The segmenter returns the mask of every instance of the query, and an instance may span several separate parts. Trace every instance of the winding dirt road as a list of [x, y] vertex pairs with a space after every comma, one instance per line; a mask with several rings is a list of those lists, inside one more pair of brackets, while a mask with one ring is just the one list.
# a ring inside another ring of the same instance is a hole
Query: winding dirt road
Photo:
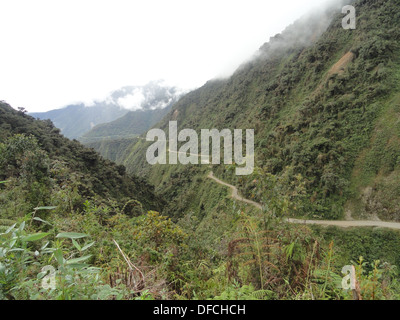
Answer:
[[[335, 226], [344, 228], [355, 227], [379, 227], [400, 230], [400, 223], [392, 222], [377, 221], [363, 220], [347, 220], [341, 221], [337, 220], [310, 220], [294, 219], [290, 218], [286, 220], [290, 223], [304, 224], [311, 225]], [[234, 186], [227, 183], [219, 179], [214, 176], [213, 172], [210, 172], [207, 177], [215, 181], [219, 184], [227, 187], [231, 189], [232, 191], [231, 197], [242, 202], [252, 205], [261, 210], [262, 206], [261, 204], [248, 199], [243, 198], [239, 193], [238, 189]]]

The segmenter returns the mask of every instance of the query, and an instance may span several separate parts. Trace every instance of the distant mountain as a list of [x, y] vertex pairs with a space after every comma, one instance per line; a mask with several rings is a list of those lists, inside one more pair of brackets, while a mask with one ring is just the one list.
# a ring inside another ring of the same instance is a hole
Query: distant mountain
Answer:
[[[246, 128], [255, 130], [255, 166], [270, 175], [265, 181], [281, 181], [279, 186], [274, 186], [284, 197], [295, 189], [300, 203], [288, 211], [291, 215], [339, 219], [350, 217], [400, 221], [400, 45], [400, 1], [360, 0], [353, 3], [357, 10], [357, 29], [348, 31], [342, 27], [342, 7], [336, 7], [302, 18], [263, 45], [254, 59], [242, 65], [229, 79], [212, 81], [183, 97], [156, 127], [168, 132], [169, 121], [178, 121], [178, 129], [191, 128], [198, 132], [202, 129]], [[168, 167], [161, 165], [149, 165], [146, 158], [147, 148], [153, 143], [136, 138], [131, 145], [121, 144], [125, 151], [113, 150], [120, 157], [117, 162], [126, 166], [128, 171], [147, 178], [169, 202], [167, 212], [178, 220], [189, 212], [202, 219], [204, 212], [211, 212], [215, 192], [205, 181], [210, 169], [206, 166], [175, 165]], [[276, 194], [264, 185], [259, 174], [246, 177], [235, 177], [230, 166], [219, 165], [213, 168], [214, 173], [239, 187], [241, 193], [249, 198], [264, 202], [270, 210], [276, 203]], [[299, 185], [305, 192], [301, 195], [294, 186]]]
[[151, 110], [145, 110], [131, 111], [122, 117], [109, 123], [102, 124], [98, 125], [79, 139], [79, 141], [89, 147], [93, 148], [104, 157], [113, 161], [118, 161], [125, 150], [122, 146], [129, 142], [130, 143], [135, 138], [145, 132], [158, 122], [170, 111], [173, 104], [163, 109]]
[[[70, 105], [64, 108], [41, 113], [30, 113], [31, 116], [44, 120], [49, 119], [60, 129], [62, 134], [71, 139], [78, 139], [97, 125], [104, 124], [115, 120], [131, 112], [129, 119], [135, 118], [134, 114], [139, 115], [139, 119], [132, 124], [128, 124], [124, 121], [115, 123], [116, 127], [111, 126], [96, 128], [96, 130], [87, 137], [86, 141], [92, 141], [92, 137], [101, 138], [110, 136], [141, 133], [156, 122], [162, 118], [157, 116], [152, 122], [153, 116], [159, 113], [153, 110], [161, 110], [168, 107], [184, 92], [176, 87], [167, 86], [161, 81], [153, 81], [144, 86], [130, 86], [124, 87], [113, 92], [103, 101], [95, 101], [92, 106], [86, 106], [82, 103], [74, 105]], [[166, 115], [163, 111], [161, 114]], [[118, 127], [121, 125], [125, 127]]]
[[171, 110], [172, 104], [163, 109], [130, 111], [122, 117], [111, 122], [98, 125], [82, 136], [79, 140], [84, 143], [97, 142], [106, 139], [114, 139], [135, 137], [143, 133], [156, 123], [158, 122]]
[[[140, 94], [144, 97], [146, 97], [141, 104], [141, 109], [130, 111], [123, 116], [113, 121], [95, 126], [94, 128], [82, 136], [79, 140], [86, 144], [98, 142], [105, 140], [125, 139], [135, 137], [145, 132], [159, 121], [170, 111], [173, 104], [177, 102], [183, 93], [176, 88], [172, 87], [162, 87], [153, 83], [152, 83], [140, 88]], [[130, 87], [130, 90], [137, 90], [137, 88]]]
[[83, 104], [71, 105], [64, 108], [41, 113], [30, 113], [31, 116], [43, 120], [50, 119], [56, 127], [60, 129], [63, 135], [71, 139], [77, 139], [96, 125], [102, 123], [112, 121], [126, 114], [129, 110], [121, 108], [120, 106], [104, 103], [96, 103], [94, 106], [88, 107]]

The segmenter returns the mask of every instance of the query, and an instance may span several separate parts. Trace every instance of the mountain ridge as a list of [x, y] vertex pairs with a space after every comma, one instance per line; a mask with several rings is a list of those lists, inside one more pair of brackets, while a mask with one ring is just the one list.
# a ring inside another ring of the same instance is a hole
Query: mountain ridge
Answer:
[[[101, 157], [92, 149], [85, 147], [76, 140], [72, 141], [61, 135], [59, 129], [55, 127], [50, 120], [37, 120], [21, 111], [17, 111], [4, 102], [0, 102], [0, 144], [4, 143], [9, 144], [10, 151], [2, 149], [0, 153], [0, 165], [3, 169], [0, 173], [0, 181], [16, 175], [13, 166], [23, 171], [25, 164], [36, 153], [42, 157], [38, 164], [43, 163], [43, 178], [52, 178], [45, 184], [52, 185], [49, 181], [53, 179], [67, 188], [74, 186], [75, 190], [70, 192], [77, 192], [82, 197], [92, 198], [98, 196], [122, 202], [134, 199], [140, 202], [144, 208], [162, 211], [164, 201], [154, 193], [154, 187], [150, 185], [143, 179], [133, 175], [128, 175], [125, 168]], [[36, 206], [48, 205], [40, 201], [51, 201], [52, 198], [37, 194], [37, 198], [32, 199]], [[34, 176], [29, 188], [37, 189], [41, 182], [36, 182]], [[25, 147], [20, 148], [25, 144], [28, 146], [37, 144], [36, 151], [31, 151]], [[33, 152], [32, 156], [30, 153], [24, 154], [25, 148], [27, 152]]]
[[[109, 127], [95, 127], [99, 125], [112, 122], [128, 114], [136, 113], [140, 118], [139, 124], [146, 120], [147, 126], [142, 125], [136, 130], [132, 128], [133, 131], [137, 131], [141, 133], [150, 126], [154, 124], [151, 120], [153, 116], [154, 110], [160, 110], [167, 108], [179, 98], [185, 91], [173, 86], [169, 86], [159, 79], [158, 81], [152, 81], [143, 86], [126, 86], [112, 92], [108, 97], [103, 100], [93, 102], [93, 104], [89, 106], [83, 103], [72, 105], [59, 109], [38, 113], [28, 113], [34, 117], [43, 120], [49, 119], [60, 129], [62, 134], [71, 139], [79, 139], [87, 134], [86, 138], [82, 138], [87, 142], [92, 134], [90, 130], [95, 129], [94, 135], [98, 135], [103, 130], [107, 130], [103, 135], [107, 136], [107, 131]], [[119, 131], [118, 126], [112, 130]], [[140, 111], [143, 111], [144, 116]]]
[[[295, 24], [262, 46], [256, 58], [244, 64], [228, 79], [209, 81], [202, 87], [184, 96], [156, 127], [167, 131], [169, 121], [178, 120], [178, 129], [191, 128], [195, 130], [217, 128], [254, 128], [256, 136], [256, 165], [271, 174], [278, 180], [289, 179], [288, 184], [279, 187], [288, 193], [299, 176], [304, 181], [306, 192], [302, 197], [301, 204], [290, 214], [314, 216], [327, 219], [341, 219], [349, 209], [356, 216], [361, 218], [373, 214], [385, 219], [399, 220], [400, 214], [393, 199], [400, 199], [396, 192], [391, 192], [391, 200], [387, 199], [381, 191], [374, 191], [375, 213], [363, 197], [362, 190], [369, 186], [374, 190], [373, 182], [359, 181], [352, 176], [357, 157], [370, 145], [375, 126], [386, 109], [395, 114], [398, 103], [397, 95], [399, 62], [395, 52], [399, 52], [398, 40], [400, 28], [395, 27], [399, 22], [398, 3], [391, 1], [360, 0], [352, 3], [357, 9], [357, 30], [343, 30], [341, 10], [331, 12], [332, 21], [318, 39], [309, 31], [306, 35], [313, 39], [309, 44], [295, 42], [291, 45], [279, 45], [285, 39], [296, 39], [297, 32], [321, 21], [306, 21], [306, 27]], [[186, 210], [193, 210], [199, 214], [207, 195], [195, 193], [194, 177], [204, 175], [204, 168], [197, 166], [149, 166], [145, 160], [146, 148], [151, 144], [138, 139], [124, 145], [127, 150], [119, 161], [125, 165], [129, 171], [148, 178], [165, 196], [174, 200], [170, 207], [176, 216], [182, 216]], [[227, 169], [222, 166], [216, 168], [218, 175], [237, 185], [245, 195], [261, 200], [265, 195], [263, 189], [253, 183], [254, 177], [246, 178], [229, 177]], [[393, 143], [385, 161], [378, 161], [379, 155], [375, 153], [363, 166], [362, 171], [368, 172], [372, 164], [379, 172], [379, 167], [391, 163], [387, 173], [398, 177], [399, 146]], [[393, 129], [387, 136], [393, 135], [392, 141], [397, 141], [398, 133]], [[180, 207], [183, 198], [191, 209]], [[384, 179], [380, 188], [389, 188]], [[383, 153], [384, 144], [378, 149]], [[183, 186], [176, 190], [177, 183]], [[374, 178], [377, 172], [370, 172]], [[377, 194], [383, 197], [380, 201]]]

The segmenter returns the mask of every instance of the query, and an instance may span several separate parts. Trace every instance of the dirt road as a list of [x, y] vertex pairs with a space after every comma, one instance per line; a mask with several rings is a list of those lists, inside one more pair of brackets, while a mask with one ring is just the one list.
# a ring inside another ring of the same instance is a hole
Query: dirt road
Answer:
[[[345, 220], [341, 221], [337, 220], [311, 220], [293, 219], [291, 218], [286, 220], [291, 223], [303, 224], [312, 225], [335, 226], [344, 228], [355, 227], [379, 227], [400, 230], [400, 223], [392, 222], [377, 221], [363, 220]], [[225, 186], [231, 189], [232, 191], [231, 197], [242, 202], [252, 205], [261, 210], [262, 206], [261, 204], [248, 199], [243, 198], [239, 193], [238, 189], [234, 186], [227, 183], [219, 179], [214, 176], [213, 172], [209, 172], [208, 178], [212, 179], [221, 185]]]

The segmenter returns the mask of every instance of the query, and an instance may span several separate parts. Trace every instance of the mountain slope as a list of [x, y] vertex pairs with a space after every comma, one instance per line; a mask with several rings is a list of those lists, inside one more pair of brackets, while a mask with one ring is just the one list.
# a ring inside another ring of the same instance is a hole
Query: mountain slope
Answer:
[[[93, 151], [63, 137], [50, 121], [37, 121], [0, 103], [0, 230], [8, 230], [0, 236], [1, 259], [0, 299], [169, 299], [224, 300], [228, 299], [289, 300], [399, 299], [398, 275], [394, 270], [400, 266], [400, 232], [378, 228], [388, 223], [336, 222], [328, 225], [364, 227], [347, 230], [304, 225], [304, 220], [344, 218], [345, 212], [356, 217], [373, 213], [377, 216], [397, 220], [399, 198], [400, 164], [400, 45], [400, 5], [398, 1], [362, 0], [355, 2], [358, 18], [357, 30], [342, 30], [340, 8], [303, 19], [261, 47], [257, 57], [239, 68], [230, 79], [211, 81], [181, 99], [156, 126], [168, 132], [168, 121], [177, 120], [180, 128], [194, 128], [198, 132], [204, 128], [255, 128], [256, 168], [252, 176], [235, 176], [235, 165], [148, 165], [145, 158], [148, 143], [144, 138], [120, 140], [109, 146], [120, 162], [127, 164], [129, 171], [148, 177], [168, 200], [167, 206], [153, 194], [151, 187], [136, 177], [126, 176], [123, 167], [104, 161]], [[343, 290], [338, 286], [343, 276], [340, 271], [347, 265], [357, 265], [358, 290]], [[62, 284], [51, 290], [43, 290], [41, 269], [53, 265]], [[146, 209], [159, 203], [167, 217], [152, 211], [145, 214], [135, 200], [141, 201]], [[32, 209], [38, 205], [55, 205], [56, 209]], [[299, 224], [286, 223], [288, 215], [301, 218], [288, 220]], [[19, 218], [20, 226], [9, 218]]]
[[172, 105], [177, 102], [185, 92], [174, 87], [161, 86], [156, 83], [150, 83], [142, 88], [143, 94], [146, 98], [142, 104], [140, 110], [130, 111], [122, 117], [114, 121], [96, 126], [91, 130], [78, 139], [89, 147], [93, 148], [104, 157], [113, 161], [118, 161], [124, 157], [126, 149], [122, 146], [129, 144], [132, 140], [131, 139], [141, 135], [162, 119], [171, 109]]
[[[375, 178], [380, 176], [383, 181], [390, 179], [392, 188], [397, 185], [398, 177], [400, 149], [397, 143], [399, 136], [395, 126], [398, 115], [399, 70], [400, 4], [396, 1], [361, 0], [355, 2], [358, 22], [356, 30], [344, 30], [341, 23], [343, 16], [338, 6], [326, 13], [321, 20], [321, 12], [297, 22], [262, 46], [256, 58], [240, 67], [230, 79], [212, 81], [181, 99], [172, 110], [156, 127], [167, 130], [169, 120], [177, 120], [179, 128], [208, 129], [254, 128], [256, 136], [256, 166], [279, 182], [276, 188], [281, 193], [290, 195], [291, 200], [300, 202], [287, 212], [292, 215], [337, 219], [345, 217], [345, 211], [356, 216], [373, 214], [382, 218], [398, 220], [398, 208], [394, 205], [400, 198], [396, 192], [391, 192], [390, 199], [385, 196], [384, 188], [389, 188], [388, 184], [379, 186]], [[129, 153], [121, 162], [126, 165], [129, 171], [148, 177], [164, 195], [174, 200], [170, 205], [171, 214], [181, 216], [190, 209], [200, 215], [205, 200], [211, 196], [206, 190], [201, 193], [196, 191], [200, 182], [207, 174], [205, 166], [149, 166], [145, 160], [146, 150], [150, 143], [139, 140], [129, 145]], [[252, 197], [267, 204], [271, 201], [270, 192], [258, 183], [258, 176], [236, 178], [228, 168], [222, 165], [214, 168], [214, 172], [237, 185], [248, 198]], [[361, 189], [371, 188], [373, 194], [383, 196], [372, 209], [364, 199]], [[378, 148], [374, 136], [379, 135], [385, 117], [391, 120], [392, 130], [385, 130]], [[296, 194], [294, 189], [300, 186], [305, 188], [305, 194]], [[374, 148], [366, 164], [362, 155]], [[363, 184], [356, 181], [365, 174], [370, 175], [369, 180], [364, 179]], [[359, 213], [349, 205], [356, 201]]]
[[114, 121], [98, 125], [78, 139], [83, 143], [86, 144], [94, 143], [105, 139], [110, 140], [135, 137], [142, 134], [163, 118], [169, 111], [172, 105], [170, 105], [165, 108], [158, 110], [145, 110], [129, 111], [128, 113]]
[[[162, 110], [168, 107], [178, 99], [182, 95], [183, 91], [175, 87], [166, 85], [163, 81], [153, 81], [143, 86], [127, 86], [113, 92], [103, 101], [95, 101], [92, 106], [86, 106], [83, 104], [72, 105], [64, 108], [42, 113], [32, 113], [31, 116], [44, 120], [49, 119], [60, 129], [62, 134], [71, 139], [77, 139], [88, 133], [81, 141], [88, 142], [97, 141], [102, 138], [105, 138], [134, 135], [138, 133], [142, 133], [161, 118], [154, 118], [155, 110]], [[98, 125], [108, 123], [118, 119], [128, 113], [132, 111], [126, 120], [105, 126], [95, 127]], [[140, 116], [136, 122], [127, 124], [127, 120], [131, 120], [136, 118], [136, 116]], [[93, 133], [90, 129], [94, 129]]]
[[[76, 141], [71, 141], [59, 134], [59, 130], [49, 121], [41, 121], [14, 109], [5, 103], [0, 102], [0, 144], [4, 143], [0, 156], [0, 180], [5, 180], [14, 177], [24, 178], [25, 169], [33, 174], [27, 187], [35, 189], [52, 187], [50, 181], [66, 188], [72, 187], [71, 192], [75, 192], [85, 199], [100, 197], [104, 199], [112, 199], [122, 205], [132, 199], [139, 201], [145, 209], [161, 210], [164, 202], [155, 195], [153, 187], [148, 184], [142, 179], [132, 175], [127, 175], [123, 166], [118, 166], [108, 160], [104, 160], [92, 149], [85, 147]], [[51, 200], [44, 195], [38, 195], [32, 199], [36, 206], [44, 205]], [[35, 154], [42, 155], [42, 160], [35, 158]], [[30, 150], [30, 145], [36, 151]], [[35, 163], [33, 169], [28, 169]], [[42, 183], [42, 178], [48, 181]], [[37, 165], [39, 170], [34, 169]], [[39, 173], [40, 179], [36, 178]]]
[[112, 121], [126, 114], [129, 111], [120, 107], [105, 103], [97, 103], [93, 106], [87, 108], [84, 104], [70, 105], [64, 108], [41, 113], [29, 113], [32, 117], [44, 120], [50, 119], [56, 127], [60, 129], [63, 135], [71, 139], [77, 139], [85, 133], [89, 131], [92, 127], [98, 124]]

